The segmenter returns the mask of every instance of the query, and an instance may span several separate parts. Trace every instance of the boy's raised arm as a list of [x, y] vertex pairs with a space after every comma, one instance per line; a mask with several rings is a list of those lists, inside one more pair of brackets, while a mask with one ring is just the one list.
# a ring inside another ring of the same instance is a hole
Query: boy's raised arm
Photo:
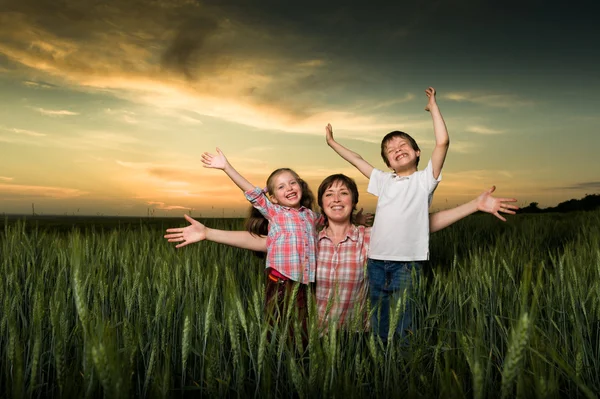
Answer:
[[215, 155], [206, 152], [202, 154], [202, 162], [206, 168], [214, 168], [223, 170], [230, 178], [241, 190], [245, 192], [254, 189], [254, 185], [253, 185], [233, 168], [230, 164], [225, 156], [218, 147], [216, 150], [217, 154]]
[[425, 91], [429, 100], [425, 110], [430, 112], [433, 120], [435, 138], [436, 142], [431, 159], [433, 170], [433, 175], [436, 180], [439, 177], [445, 160], [449, 145], [449, 137], [445, 123], [438, 106], [435, 97], [436, 93], [434, 87], [430, 87]]
[[325, 129], [326, 131], [326, 140], [328, 145], [339, 155], [358, 169], [365, 177], [370, 178], [372, 172], [374, 168], [358, 154], [346, 148], [340, 144], [335, 141], [333, 137], [333, 133], [331, 124], [328, 124]]
[[471, 214], [477, 211], [480, 211], [492, 214], [501, 220], [506, 221], [504, 217], [499, 214], [499, 212], [510, 214], [515, 214], [515, 210], [519, 207], [510, 203], [518, 201], [513, 198], [497, 198], [491, 195], [496, 190], [494, 185], [491, 188], [481, 194], [475, 199], [451, 209], [440, 211], [430, 215], [430, 232], [435, 232], [445, 228]]

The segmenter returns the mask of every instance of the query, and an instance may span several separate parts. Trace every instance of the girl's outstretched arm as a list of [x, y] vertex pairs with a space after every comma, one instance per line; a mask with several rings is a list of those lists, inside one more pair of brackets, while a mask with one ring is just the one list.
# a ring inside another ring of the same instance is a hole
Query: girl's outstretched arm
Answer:
[[202, 162], [206, 168], [214, 168], [223, 170], [230, 178], [241, 190], [245, 192], [254, 189], [254, 185], [253, 185], [234, 169], [230, 164], [225, 156], [218, 147], [216, 150], [217, 154], [215, 155], [206, 152], [202, 154]]
[[440, 211], [430, 215], [430, 232], [435, 232], [447, 227], [459, 220], [479, 210], [494, 215], [502, 221], [507, 221], [504, 217], [499, 214], [499, 212], [510, 214], [515, 214], [515, 210], [519, 207], [509, 203], [518, 201], [513, 198], [496, 198], [491, 195], [495, 190], [495, 186], [492, 187], [478, 196], [478, 197], [471, 201], [448, 210]]
[[205, 240], [216, 242], [244, 249], [248, 249], [253, 251], [266, 252], [266, 237], [262, 236], [253, 235], [246, 231], [228, 231], [209, 228], [189, 216], [184, 214], [184, 218], [191, 224], [184, 228], [170, 228], [165, 231], [170, 234], [163, 235], [170, 242], [178, 242], [175, 248], [180, 248], [189, 244]]

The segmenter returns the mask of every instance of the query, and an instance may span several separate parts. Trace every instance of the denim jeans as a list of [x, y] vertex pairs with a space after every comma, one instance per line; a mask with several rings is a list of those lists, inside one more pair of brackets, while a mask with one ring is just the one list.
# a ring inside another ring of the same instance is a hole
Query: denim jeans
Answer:
[[[378, 334], [382, 340], [387, 341], [390, 324], [390, 317], [406, 290], [406, 301], [403, 313], [401, 308], [394, 336], [400, 339], [405, 338], [405, 331], [411, 327], [414, 310], [414, 303], [412, 295], [421, 277], [422, 271], [422, 262], [416, 261], [405, 262], [401, 261], [391, 261], [368, 259], [367, 273], [368, 273], [370, 298], [373, 314], [371, 318], [371, 327], [374, 333]], [[413, 281], [413, 269], [415, 274], [415, 281]]]

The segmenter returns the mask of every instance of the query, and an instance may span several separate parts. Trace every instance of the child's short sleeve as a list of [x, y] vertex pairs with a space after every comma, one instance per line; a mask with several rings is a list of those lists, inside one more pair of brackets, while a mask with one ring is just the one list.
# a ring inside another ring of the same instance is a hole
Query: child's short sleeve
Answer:
[[373, 168], [369, 181], [367, 191], [372, 194], [379, 197], [381, 189], [385, 176], [385, 172], [375, 168]]
[[434, 192], [437, 186], [442, 179], [442, 174], [441, 171], [437, 179], [433, 177], [433, 169], [432, 162], [430, 159], [427, 166], [423, 172], [421, 182], [426, 190], [431, 194]]

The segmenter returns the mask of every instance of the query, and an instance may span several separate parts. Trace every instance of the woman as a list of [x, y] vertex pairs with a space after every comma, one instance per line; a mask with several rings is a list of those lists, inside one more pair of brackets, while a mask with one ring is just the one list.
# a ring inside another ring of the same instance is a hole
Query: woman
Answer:
[[[316, 301], [320, 322], [325, 323], [348, 324], [350, 320], [361, 320], [361, 328], [368, 325], [365, 309], [368, 287], [365, 270], [370, 239], [371, 227], [353, 225], [352, 220], [359, 196], [355, 181], [341, 173], [325, 178], [318, 189], [318, 203], [325, 220], [323, 229], [318, 233], [317, 245]], [[246, 231], [227, 231], [210, 229], [187, 215], [183, 215], [190, 225], [184, 228], [170, 228], [164, 237], [170, 242], [178, 242], [177, 248], [200, 241], [208, 240], [255, 251], [266, 252], [266, 238], [262, 236], [255, 236]], [[491, 195], [496, 187], [492, 187], [473, 200], [449, 210], [440, 211], [430, 215], [430, 232], [436, 232], [477, 211], [489, 212], [505, 222], [499, 212], [513, 214], [518, 207], [512, 204], [516, 199], [496, 198]]]

